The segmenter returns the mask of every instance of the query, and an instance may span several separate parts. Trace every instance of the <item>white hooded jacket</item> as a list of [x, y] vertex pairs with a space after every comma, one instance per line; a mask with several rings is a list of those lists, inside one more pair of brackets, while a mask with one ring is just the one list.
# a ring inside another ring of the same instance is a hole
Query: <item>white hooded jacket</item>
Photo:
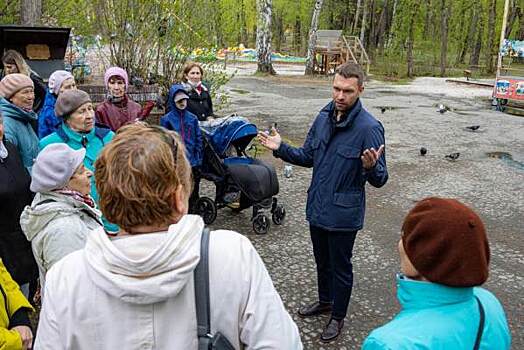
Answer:
[[[170, 226], [168, 232], [142, 234], [110, 240], [102, 229], [95, 230], [88, 237], [85, 248], [69, 255], [53, 266], [47, 275], [44, 300], [34, 349], [198, 349], [193, 272], [200, 258], [200, 237], [204, 225], [200, 216], [186, 215], [176, 224]], [[232, 231], [218, 230], [210, 233], [209, 257], [211, 329], [213, 333], [220, 331], [238, 349], [302, 349], [298, 329], [285, 309], [281, 300], [262, 261], [248, 239]]]

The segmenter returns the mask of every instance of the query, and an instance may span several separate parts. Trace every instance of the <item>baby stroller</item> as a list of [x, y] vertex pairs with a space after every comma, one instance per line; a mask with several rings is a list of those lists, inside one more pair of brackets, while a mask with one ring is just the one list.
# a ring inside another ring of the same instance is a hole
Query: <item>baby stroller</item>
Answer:
[[270, 227], [270, 221], [267, 213], [271, 212], [273, 224], [282, 225], [286, 212], [284, 206], [280, 204], [275, 196], [279, 191], [278, 179], [274, 167], [246, 154], [246, 148], [257, 134], [257, 127], [244, 118], [235, 115], [211, 121], [201, 122], [200, 125], [203, 132], [204, 148], [203, 154], [202, 177], [214, 183], [216, 188], [215, 200], [208, 197], [199, 197], [196, 206], [196, 212], [203, 217], [205, 224], [211, 224], [216, 218], [218, 209], [229, 207], [237, 213], [252, 206], [252, 220], [253, 230], [258, 234], [264, 234], [268, 232]]

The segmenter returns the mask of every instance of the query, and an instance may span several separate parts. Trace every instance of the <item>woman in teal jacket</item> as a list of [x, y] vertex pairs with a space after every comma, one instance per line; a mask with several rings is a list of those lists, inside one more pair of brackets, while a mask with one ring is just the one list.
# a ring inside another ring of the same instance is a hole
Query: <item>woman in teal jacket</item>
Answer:
[[[71, 148], [76, 150], [84, 147], [86, 150], [86, 155], [84, 161], [84, 166], [94, 173], [95, 162], [103, 147], [114, 138], [114, 133], [109, 129], [95, 125], [95, 114], [91, 100], [88, 94], [81, 90], [67, 90], [59, 95], [55, 107], [55, 114], [64, 121], [61, 124], [55, 132], [40, 140], [39, 146], [41, 150], [51, 143], [65, 143]], [[91, 195], [98, 204], [98, 195], [96, 190], [95, 179], [91, 176]], [[105, 226], [108, 231], [118, 231], [117, 227], [104, 221]]]
[[371, 332], [363, 344], [363, 350], [391, 349], [472, 350], [486, 349], [510, 350], [511, 337], [503, 307], [494, 295], [485, 289], [478, 287], [484, 283], [488, 277], [489, 247], [484, 226], [481, 220], [472, 210], [456, 200], [439, 198], [428, 198], [419, 202], [410, 212], [404, 221], [402, 237], [398, 245], [402, 274], [397, 275], [397, 296], [402, 310], [387, 324]]
[[34, 90], [32, 80], [27, 76], [22, 74], [14, 73], [6, 76], [0, 82], [0, 110], [4, 117], [5, 138], [16, 147], [24, 166], [30, 173], [34, 160], [38, 153], [38, 138], [31, 124], [36, 124], [37, 115], [32, 109], [34, 98]]

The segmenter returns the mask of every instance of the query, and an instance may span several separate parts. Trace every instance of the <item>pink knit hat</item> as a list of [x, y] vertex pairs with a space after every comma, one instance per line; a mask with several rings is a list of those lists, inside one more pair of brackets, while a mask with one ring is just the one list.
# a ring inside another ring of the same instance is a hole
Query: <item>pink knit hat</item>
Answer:
[[52, 73], [49, 78], [48, 86], [51, 91], [57, 96], [59, 92], [62, 84], [65, 80], [72, 78], [74, 79], [73, 75], [69, 72], [64, 70], [57, 70]]
[[128, 87], [128, 76], [127, 72], [123, 69], [119, 67], [111, 67], [106, 70], [106, 71], [104, 75], [104, 79], [105, 87], [108, 88], [108, 83], [110, 78], [114, 76], [117, 76], [123, 78], [125, 83], [126, 91]]
[[30, 87], [34, 88], [34, 84], [32, 80], [27, 76], [23, 74], [17, 73], [9, 74], [4, 77], [0, 82], [0, 96], [5, 97], [3, 98], [9, 99], [19, 91], [25, 88]]

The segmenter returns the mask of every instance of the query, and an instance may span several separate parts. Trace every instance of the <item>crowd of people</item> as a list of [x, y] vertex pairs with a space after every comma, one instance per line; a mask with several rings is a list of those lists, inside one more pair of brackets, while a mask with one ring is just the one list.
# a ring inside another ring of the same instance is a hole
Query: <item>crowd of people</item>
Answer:
[[[208, 87], [201, 83], [204, 72], [199, 63], [189, 63], [184, 70], [181, 83], [174, 83], [169, 92], [167, 109], [158, 126], [143, 122], [155, 105], [151, 102], [140, 105], [128, 97], [128, 73], [118, 66], [107, 69], [104, 79], [108, 97], [96, 107], [88, 94], [79, 88], [70, 72], [59, 70], [50, 75], [48, 88], [41, 92], [41, 80], [30, 70], [20, 54], [9, 50], [2, 59], [5, 74], [0, 84], [0, 349], [139, 349], [302, 349], [299, 330], [283, 303], [260, 256], [247, 238], [228, 229], [208, 232], [201, 217], [192, 213], [198, 196], [203, 147], [199, 122], [215, 118]], [[502, 306], [493, 294], [480, 287], [488, 278], [490, 254], [485, 228], [479, 215], [455, 199], [429, 198], [419, 201], [405, 218], [398, 247], [401, 264], [397, 280], [397, 293], [402, 309], [389, 323], [371, 332], [363, 345], [363, 349], [510, 349], [511, 338]], [[291, 164], [314, 168], [306, 208], [318, 279], [318, 301], [297, 310], [299, 318], [331, 315], [320, 336], [322, 343], [335, 341], [343, 329], [353, 285], [352, 255], [357, 233], [364, 226], [366, 182], [379, 189], [388, 182], [383, 125], [363, 107], [360, 97], [364, 90], [364, 74], [358, 65], [344, 64], [337, 69], [333, 82], [333, 99], [317, 116], [302, 147], [293, 147], [285, 143], [276, 129], [258, 134], [260, 143]], [[37, 330], [31, 328], [29, 316], [38, 297], [42, 305]], [[207, 311], [209, 330], [201, 330], [202, 314]], [[207, 283], [202, 285], [199, 271], [205, 271]], [[205, 306], [198, 294], [208, 299]]]

